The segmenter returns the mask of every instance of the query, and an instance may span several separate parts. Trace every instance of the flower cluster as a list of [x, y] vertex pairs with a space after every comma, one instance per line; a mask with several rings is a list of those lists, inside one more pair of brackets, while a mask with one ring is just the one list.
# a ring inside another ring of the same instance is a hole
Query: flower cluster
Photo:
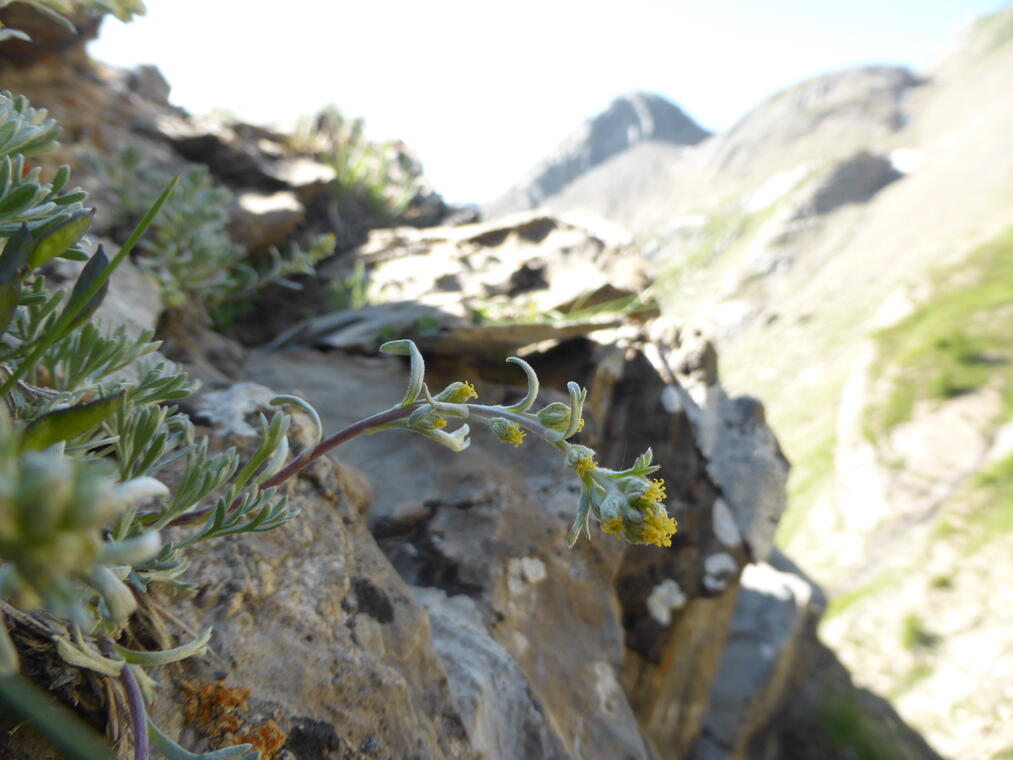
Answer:
[[553, 402], [536, 412], [532, 412], [539, 390], [538, 378], [532, 367], [516, 356], [506, 360], [517, 364], [527, 375], [528, 391], [524, 398], [510, 406], [470, 403], [478, 394], [470, 383], [455, 382], [433, 397], [424, 381], [424, 361], [413, 342], [401, 340], [383, 344], [381, 351], [409, 356], [411, 360], [411, 377], [408, 390], [400, 405], [405, 411], [403, 418], [381, 424], [374, 429], [405, 428], [427, 436], [455, 451], [463, 451], [469, 444], [469, 424], [463, 424], [451, 432], [447, 432], [448, 418], [460, 418], [484, 423], [498, 438], [517, 447], [523, 443], [526, 433], [531, 433], [562, 452], [566, 465], [575, 471], [582, 485], [577, 515], [567, 537], [568, 546], [573, 546], [581, 533], [590, 538], [590, 519], [594, 517], [602, 531], [631, 543], [669, 547], [677, 528], [675, 519], [669, 516], [663, 503], [666, 493], [663, 481], [646, 477], [660, 469], [652, 463], [653, 455], [650, 449], [636, 459], [632, 467], [619, 471], [599, 466], [592, 448], [567, 441], [583, 427], [582, 409], [588, 392], [573, 382], [567, 384], [571, 403]]

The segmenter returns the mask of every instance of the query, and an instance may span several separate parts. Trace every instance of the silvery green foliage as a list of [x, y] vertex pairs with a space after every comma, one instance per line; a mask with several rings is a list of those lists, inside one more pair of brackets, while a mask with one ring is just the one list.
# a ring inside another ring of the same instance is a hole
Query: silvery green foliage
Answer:
[[[121, 21], [127, 22], [137, 15], [143, 15], [146, 11], [144, 3], [140, 0], [0, 0], [0, 9], [15, 2], [30, 6], [63, 26], [72, 32], [76, 31], [68, 16], [80, 9], [88, 9], [104, 14], [112, 14]], [[0, 42], [6, 39], [18, 39], [30, 42], [30, 37], [21, 30], [0, 27]]]
[[[253, 263], [246, 250], [232, 241], [228, 234], [229, 210], [235, 201], [233, 193], [226, 188], [216, 185], [205, 166], [193, 166], [181, 175], [179, 184], [139, 248], [142, 255], [136, 262], [156, 278], [162, 286], [163, 303], [170, 308], [196, 303], [204, 304], [211, 310], [250, 296], [272, 282], [298, 289], [288, 276], [312, 273], [317, 263], [334, 251], [334, 235], [318, 235], [307, 251], [294, 244], [285, 254], [273, 247], [265, 255], [265, 260]], [[137, 151], [128, 149], [114, 162], [96, 162], [97, 168], [104, 173], [107, 184], [119, 201], [127, 218], [135, 218], [148, 207], [170, 176], [145, 164]]]
[[24, 223], [34, 235], [43, 228], [54, 229], [83, 213], [86, 194], [78, 188], [66, 189], [71, 174], [68, 166], [61, 167], [49, 182], [41, 180], [41, 169], [36, 167], [26, 171], [25, 158], [47, 152], [54, 146], [60, 130], [55, 121], [48, 117], [47, 110], [31, 108], [26, 98], [3, 91], [0, 95], [0, 238], [10, 238]]
[[[25, 609], [43, 607], [65, 620], [72, 635], [55, 640], [56, 652], [69, 664], [109, 676], [121, 676], [148, 684], [140, 667], [168, 663], [203, 651], [209, 631], [189, 643], [161, 652], [135, 652], [112, 643], [129, 624], [140, 594], [154, 581], [185, 587], [186, 548], [202, 541], [277, 527], [294, 514], [276, 488], [261, 486], [286, 463], [288, 417], [281, 412], [261, 421], [261, 439], [250, 457], [240, 457], [234, 449], [209, 455], [207, 439], [196, 437], [191, 421], [173, 406], [196, 388], [177, 367], [144, 359], [159, 347], [149, 332], [131, 338], [123, 328], [105, 332], [90, 320], [106, 294], [110, 274], [129, 252], [172, 192], [172, 182], [111, 261], [100, 248], [90, 257], [84, 254], [82, 241], [94, 214], [83, 207], [84, 192], [64, 189], [70, 173], [61, 168], [55, 182], [43, 182], [40, 171], [23, 172], [24, 149], [37, 154], [52, 146], [57, 128], [23, 99], [0, 93], [0, 159], [10, 171], [0, 209], [7, 234], [0, 241], [0, 498], [0, 601]], [[87, 260], [70, 293], [47, 289], [44, 264], [57, 257]], [[0, 618], [0, 679], [18, 670], [18, 652]], [[172, 493], [157, 477], [174, 462], [183, 469], [178, 486]], [[164, 541], [160, 530], [177, 522], [188, 524], [173, 542]], [[135, 725], [145, 726], [142, 701], [139, 715], [132, 709]]]
[[391, 142], [376, 142], [366, 138], [363, 118], [347, 120], [335, 106], [329, 106], [320, 113], [313, 122], [303, 121], [293, 142], [296, 147], [313, 154], [316, 159], [334, 169], [336, 177], [334, 185], [339, 198], [348, 193], [357, 193], [365, 198], [370, 213], [376, 218], [395, 218], [401, 215], [417, 196], [424, 183], [420, 164], [409, 158]]
[[[177, 189], [140, 246], [139, 266], [154, 275], [162, 286], [163, 302], [169, 308], [182, 306], [189, 300], [205, 301], [228, 288], [231, 271], [246, 257], [245, 249], [233, 242], [227, 233], [228, 210], [234, 196], [226, 189], [214, 185], [206, 168], [194, 167], [183, 174]], [[155, 174], [149, 187], [134, 185], [132, 190], [143, 204], [153, 198], [164, 181], [162, 175]]]

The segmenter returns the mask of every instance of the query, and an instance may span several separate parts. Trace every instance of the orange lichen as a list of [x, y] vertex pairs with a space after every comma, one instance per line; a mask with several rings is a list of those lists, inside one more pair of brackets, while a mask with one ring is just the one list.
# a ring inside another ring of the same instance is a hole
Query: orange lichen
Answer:
[[235, 740], [240, 743], [248, 743], [261, 752], [263, 758], [273, 758], [276, 752], [283, 748], [288, 739], [287, 734], [271, 719], [265, 723], [259, 725], [250, 731], [237, 734]]
[[250, 689], [241, 687], [227, 687], [223, 681], [204, 684], [199, 688], [191, 684], [183, 684], [184, 698], [184, 718], [187, 723], [196, 727], [200, 734], [221, 747], [237, 744], [248, 743], [261, 752], [262, 760], [272, 760], [287, 741], [287, 734], [272, 720], [251, 726], [242, 713], [249, 713]]

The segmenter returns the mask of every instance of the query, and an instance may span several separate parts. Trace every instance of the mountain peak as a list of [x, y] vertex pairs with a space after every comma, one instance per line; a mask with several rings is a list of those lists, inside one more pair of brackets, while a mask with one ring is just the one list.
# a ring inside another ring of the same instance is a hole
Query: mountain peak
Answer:
[[651, 140], [683, 146], [694, 145], [711, 134], [699, 126], [677, 106], [660, 95], [644, 92], [631, 92], [616, 97], [605, 110], [587, 120], [560, 144], [557, 149], [531, 169], [525, 178], [504, 195], [486, 207], [487, 215], [493, 216], [537, 207], [543, 200], [557, 193], [583, 173], [638, 143]]

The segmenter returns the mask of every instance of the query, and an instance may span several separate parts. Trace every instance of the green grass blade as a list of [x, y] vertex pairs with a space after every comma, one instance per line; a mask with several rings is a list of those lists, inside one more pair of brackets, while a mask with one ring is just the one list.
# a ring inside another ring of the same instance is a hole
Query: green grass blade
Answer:
[[0, 676], [0, 700], [9, 709], [19, 715], [74, 760], [116, 760], [113, 751], [88, 727], [74, 714], [54, 701], [51, 697], [32, 683], [18, 675]]

